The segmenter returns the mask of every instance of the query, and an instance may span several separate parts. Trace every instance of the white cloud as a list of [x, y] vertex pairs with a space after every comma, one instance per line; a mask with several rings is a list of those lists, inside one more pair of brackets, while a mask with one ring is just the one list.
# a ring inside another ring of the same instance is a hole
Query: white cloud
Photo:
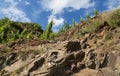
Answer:
[[29, 22], [30, 22], [30, 19], [27, 18], [25, 13], [18, 9], [14, 7], [10, 7], [6, 9], [4, 9], [2, 10], [3, 14], [10, 18], [12, 18], [12, 20], [16, 21]]
[[107, 5], [108, 10], [113, 10], [111, 9], [119, 8], [120, 6], [120, 1], [118, 0], [108, 0], [105, 4], [106, 7]]
[[56, 18], [56, 16], [49, 16], [48, 22], [50, 22], [52, 19], [54, 23], [54, 26], [62, 25], [64, 23], [64, 19], [62, 18]]
[[48, 20], [48, 24], [52, 19], [54, 23], [52, 30], [53, 29], [54, 32], [57, 32], [59, 30], [60, 24], [62, 26], [64, 24], [64, 20], [61, 16], [61, 18], [58, 18], [54, 15], [50, 15], [52, 16], [49, 16]]
[[74, 10], [78, 10], [82, 8], [87, 8], [92, 7], [96, 4], [94, 3], [90, 3], [90, 0], [52, 0], [50, 1], [46, 0], [42, 0], [41, 3], [43, 6], [45, 10], [53, 11], [51, 12], [54, 14], [59, 14], [65, 11], [64, 10], [64, 9], [70, 8]]
[[94, 7], [95, 3], [96, 2], [92, 2], [91, 4], [90, 0], [48, 0], [50, 1], [46, 0], [40, 0], [41, 5], [42, 5], [44, 10], [49, 11], [51, 11], [52, 12], [50, 16], [48, 18], [48, 23], [52, 18], [55, 24], [53, 26], [54, 30], [57, 30], [54, 28], [58, 28], [60, 25], [64, 24], [64, 20], [61, 16], [61, 18], [57, 18], [58, 16], [59, 15], [63, 13], [64, 13], [65, 10], [69, 12], [77, 10], [80, 10], [82, 8], [86, 8], [87, 9], [91, 7]]
[[16, 7], [16, 5], [19, 3], [14, 1], [15, 0], [5, 0], [5, 2], [10, 4], [10, 6], [5, 8], [4, 7], [0, 10], [6, 17], [11, 18], [12, 18], [12, 20], [16, 21], [29, 22], [30, 22], [30, 19], [28, 18], [27, 17], [25, 13], [26, 12], [24, 12]]
[[30, 2], [26, 1], [23, 3], [26, 5], [30, 5]]

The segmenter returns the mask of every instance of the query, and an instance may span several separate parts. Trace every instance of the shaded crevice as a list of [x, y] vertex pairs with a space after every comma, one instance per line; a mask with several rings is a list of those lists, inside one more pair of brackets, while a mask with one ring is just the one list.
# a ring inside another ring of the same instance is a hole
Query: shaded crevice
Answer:
[[67, 52], [69, 51], [73, 52], [71, 51], [76, 51], [81, 50], [81, 47], [80, 42], [68, 42], [67, 46], [66, 44]]
[[28, 76], [30, 76], [30, 72], [34, 71], [41, 67], [42, 67], [43, 64], [45, 60], [46, 59], [42, 58], [41, 59], [35, 62], [33, 67], [29, 70], [29, 72]]

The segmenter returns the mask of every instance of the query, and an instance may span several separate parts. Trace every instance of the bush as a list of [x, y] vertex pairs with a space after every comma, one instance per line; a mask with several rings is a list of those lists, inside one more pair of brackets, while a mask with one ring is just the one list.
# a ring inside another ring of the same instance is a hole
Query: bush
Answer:
[[98, 10], [95, 9], [94, 12], [93, 12], [96, 17], [99, 13]]
[[89, 20], [85, 26], [85, 27], [82, 29], [84, 34], [85, 33], [91, 32], [91, 33], [98, 30], [98, 28], [102, 23], [102, 19], [100, 18], [98, 19]]
[[118, 27], [119, 26], [120, 28], [120, 9], [116, 9], [116, 10], [109, 13], [106, 18], [105, 18], [110, 26], [111, 27]]
[[86, 17], [88, 19], [92, 18], [91, 17], [90, 14], [87, 14]]
[[72, 24], [75, 28], [76, 23], [74, 19], [72, 19]]
[[[82, 28], [81, 33], [83, 34], [96, 31], [101, 29], [98, 29], [98, 27], [102, 25], [104, 21], [107, 22], [110, 27], [111, 28], [115, 28], [120, 26], [120, 9], [116, 9], [115, 11], [111, 11], [107, 13], [104, 13], [99, 17], [95, 19], [91, 19], [87, 21], [86, 25]], [[88, 20], [90, 17], [89, 13], [87, 16]], [[94, 11], [97, 16], [97, 11], [98, 10]], [[110, 36], [107, 36], [107, 40], [109, 37]]]
[[71, 28], [68, 23], [66, 23], [59, 29], [58, 33], [64, 32]]
[[85, 20], [81, 17], [80, 20], [81, 22]]
[[52, 32], [53, 21], [52, 21], [47, 25], [46, 29], [41, 36], [40, 39], [45, 40], [49, 39], [48, 40], [50, 39], [50, 35]]
[[113, 34], [109, 31], [106, 32], [105, 40], [111, 40], [113, 38]]
[[3, 18], [5, 19], [0, 19], [0, 43], [3, 43], [12, 41], [17, 39], [26, 38], [31, 39], [31, 37], [34, 37], [39, 38], [43, 32], [43, 31], [40, 25], [39, 25], [35, 23], [28, 23], [16, 22], [12, 21], [7, 18]]

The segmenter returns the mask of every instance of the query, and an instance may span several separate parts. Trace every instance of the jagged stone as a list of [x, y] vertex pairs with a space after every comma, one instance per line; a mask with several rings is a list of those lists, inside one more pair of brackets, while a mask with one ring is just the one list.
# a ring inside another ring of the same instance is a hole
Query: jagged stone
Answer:
[[115, 67], [115, 63], [117, 59], [117, 55], [116, 55], [113, 53], [109, 53], [108, 63], [107, 66], [112, 69], [116, 68]]
[[12, 53], [8, 58], [6, 61], [6, 65], [10, 65], [17, 61], [17, 53]]
[[[17, 53], [13, 53], [9, 54], [9, 56], [1, 58], [1, 63], [2, 65], [0, 65], [2, 71], [0, 73], [3, 76], [9, 75], [16, 76], [72, 76], [70, 75], [77, 76], [90, 76], [88, 75], [95, 76], [104, 76], [108, 75], [115, 76], [113, 75], [119, 76], [119, 71], [120, 67], [119, 66], [120, 60], [119, 51], [118, 53], [114, 52], [108, 52], [110, 53], [99, 51], [97, 49], [89, 47], [82, 48], [83, 45], [84, 44], [88, 42], [86, 41], [87, 42], [83, 43], [82, 45], [80, 41], [64, 41], [66, 42], [61, 42], [54, 44], [48, 44], [50, 45], [44, 44], [46, 46], [42, 47], [42, 48], [46, 49], [45, 53], [41, 54], [36, 55], [38, 56], [33, 56], [34, 54], [27, 53], [27, 52], [23, 54], [22, 52], [22, 54], [26, 56], [21, 57], [19, 56], [23, 56]], [[4, 58], [7, 62], [7, 63], [3, 61]], [[22, 57], [23, 58], [25, 59], [23, 61]], [[86, 74], [84, 73], [87, 72]], [[5, 66], [4, 64], [6, 64]], [[3, 64], [4, 66], [3, 68]], [[40, 46], [39, 47], [40, 49]]]
[[0, 71], [3, 67], [3, 66], [5, 63], [6, 58], [4, 57], [0, 57]]
[[71, 41], [67, 43], [66, 48], [67, 50], [65, 51], [76, 51], [81, 50], [81, 47], [80, 42], [75, 41]]

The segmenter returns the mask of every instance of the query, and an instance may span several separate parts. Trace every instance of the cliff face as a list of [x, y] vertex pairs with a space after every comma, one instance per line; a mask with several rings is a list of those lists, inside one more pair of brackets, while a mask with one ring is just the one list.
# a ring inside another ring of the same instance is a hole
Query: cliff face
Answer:
[[[120, 76], [120, 34], [119, 19], [115, 26], [117, 23], [117, 27], [109, 26], [112, 24], [106, 20], [98, 16], [90, 20], [81, 23], [77, 26], [74, 28], [67, 31], [56, 37], [55, 41], [43, 41], [36, 39], [30, 40], [26, 40], [20, 39], [9, 43], [3, 44], [0, 45], [0, 76]], [[95, 27], [89, 26], [94, 21], [98, 24], [94, 24], [100, 26]], [[104, 14], [101, 16], [106, 17]], [[102, 20], [98, 21], [98, 18]], [[102, 22], [100, 23], [98, 23], [98, 22]]]

